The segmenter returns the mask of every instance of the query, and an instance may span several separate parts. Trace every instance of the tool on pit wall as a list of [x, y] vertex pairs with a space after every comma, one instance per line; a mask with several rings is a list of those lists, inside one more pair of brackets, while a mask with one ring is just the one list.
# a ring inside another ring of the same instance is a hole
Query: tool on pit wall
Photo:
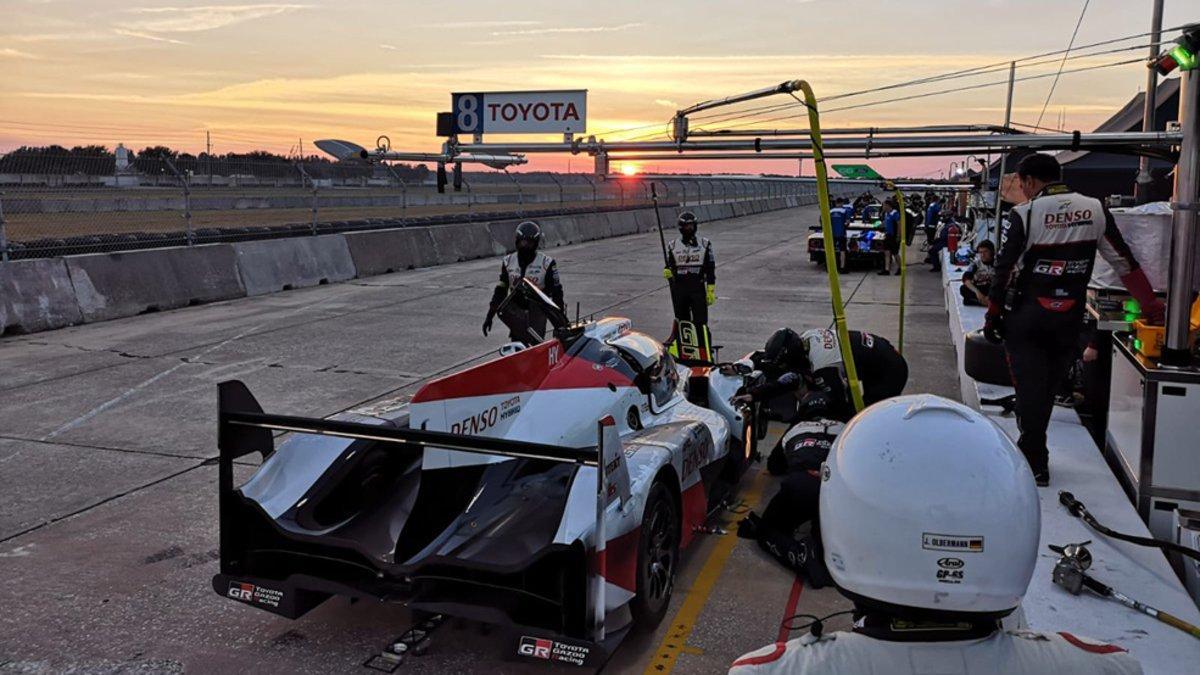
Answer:
[[1064, 546], [1048, 545], [1050, 550], [1060, 555], [1052, 572], [1053, 583], [1063, 588], [1073, 595], [1079, 595], [1085, 588], [1100, 597], [1113, 600], [1125, 606], [1200, 639], [1200, 628], [1168, 613], [1136, 600], [1099, 581], [1086, 573], [1092, 562], [1092, 555], [1086, 546], [1091, 541]]
[[1161, 549], [1165, 552], [1172, 552], [1200, 560], [1200, 551], [1172, 542], [1158, 540], [1153, 538], [1136, 536], [1115, 531], [1099, 523], [1091, 514], [1083, 503], [1076, 499], [1073, 494], [1067, 491], [1059, 491], [1059, 501], [1073, 516], [1077, 517], [1094, 530], [1108, 537], [1141, 546]]

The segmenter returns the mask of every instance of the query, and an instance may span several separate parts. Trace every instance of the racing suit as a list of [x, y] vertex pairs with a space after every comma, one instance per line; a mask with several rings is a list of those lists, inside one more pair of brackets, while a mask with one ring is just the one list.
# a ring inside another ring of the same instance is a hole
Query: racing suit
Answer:
[[[489, 307], [488, 318], [493, 317], [499, 306], [522, 278], [529, 280], [552, 299], [559, 308], [563, 308], [564, 295], [555, 260], [551, 257], [539, 251], [528, 254], [519, 251], [508, 254], [502, 259], [498, 283], [495, 288]], [[525, 325], [539, 336], [544, 336], [546, 327], [546, 317], [540, 312], [526, 310], [523, 317]], [[521, 334], [520, 326], [510, 326], [510, 340], [529, 343], [529, 336]]]
[[832, 632], [819, 637], [808, 634], [787, 642], [770, 645], [745, 655], [734, 662], [729, 672], [738, 675], [841, 673], [903, 675], [930, 675], [946, 673], [1012, 675], [1029, 675], [1051, 673], [1058, 675], [1135, 675], [1143, 672], [1139, 663], [1122, 648], [1063, 632], [1046, 634], [1022, 630], [1014, 631], [998, 630], [985, 637], [946, 640], [944, 636], [930, 636], [930, 640], [913, 641], [911, 636], [892, 635], [890, 639], [863, 634], [857, 629], [853, 632]]
[[[826, 414], [834, 419], [849, 420], [855, 412], [836, 332], [830, 329], [811, 329], [800, 334], [807, 346], [807, 363], [800, 364], [750, 392], [755, 400], [767, 402], [771, 410], [788, 422], [819, 414]], [[850, 331], [851, 351], [862, 386], [864, 403], [868, 405], [900, 394], [907, 382], [908, 368], [905, 360], [886, 339], [866, 332]], [[801, 401], [799, 409], [790, 417], [782, 413], [788, 407], [779, 402], [785, 395]], [[820, 394], [819, 403], [808, 404], [809, 398], [797, 399], [804, 392]]]
[[[821, 419], [797, 423], [786, 432], [769, 456], [767, 464], [770, 474], [783, 476], [778, 493], [770, 500], [761, 517], [753, 513], [739, 526], [738, 536], [755, 539], [761, 548], [797, 574], [807, 578], [811, 587], [819, 588], [832, 582], [824, 566], [818, 522], [820, 467], [827, 457], [833, 443], [845, 425], [833, 420]], [[807, 522], [812, 524], [808, 534], [797, 538], [796, 530]]]
[[673, 274], [671, 285], [672, 304], [676, 318], [682, 321], [689, 321], [698, 326], [707, 325], [708, 315], [708, 306], [705, 287], [715, 285], [715, 259], [710, 240], [703, 237], [694, 237], [689, 240], [682, 237], [678, 237], [667, 244], [667, 265]]
[[1120, 275], [1123, 283], [1151, 314], [1162, 307], [1116, 226], [1112, 216], [1099, 200], [1070, 191], [1064, 184], [1048, 184], [1032, 201], [1012, 208], [1001, 231], [993, 284], [989, 293], [988, 322], [985, 332], [998, 333], [1002, 321], [1004, 340], [1016, 395], [1016, 410], [1020, 432], [1018, 444], [1035, 475], [1048, 472], [1047, 428], [1052, 412], [1055, 394], [1077, 354], [1079, 334], [1083, 327], [1086, 291], [1096, 253], [1100, 253]]

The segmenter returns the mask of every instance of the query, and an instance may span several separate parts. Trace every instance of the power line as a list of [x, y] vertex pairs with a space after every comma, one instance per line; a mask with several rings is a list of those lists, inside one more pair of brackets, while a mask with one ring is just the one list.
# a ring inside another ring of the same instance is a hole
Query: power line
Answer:
[[[902, 86], [914, 86], [918, 84], [930, 84], [937, 82], [978, 76], [1007, 70], [1010, 66], [1006, 63], [1001, 67], [985, 66], [986, 70], [968, 73], [962, 71], [916, 80], [900, 85], [877, 88], [873, 91], [898, 88]], [[775, 104], [745, 111], [727, 114], [725, 119], [714, 121], [719, 123], [797, 107], [798, 103], [790, 103]], [[1147, 45], [1135, 45], [1085, 54], [1077, 54], [1066, 59], [1071, 61], [1104, 55], [1144, 49]], [[1036, 61], [1018, 66], [1018, 68], [1031, 68], [1060, 60], [1058, 59]], [[819, 103], [850, 97], [850, 93], [817, 99]], [[730, 125], [724, 128], [735, 128], [771, 120], [753, 120], [746, 123]], [[772, 119], [786, 119], [794, 115], [784, 117]], [[842, 108], [821, 111], [826, 112]]]
[[[1021, 68], [1035, 66], [1059, 60], [1051, 59], [1029, 63], [1025, 62], [1063, 54], [1067, 54], [1066, 61], [1128, 51], [1143, 49], [1150, 45], [1136, 45], [1082, 54], [1078, 52], [1150, 36], [1154, 33], [1147, 32], [1099, 41], [1077, 47], [1046, 52], [971, 68], [934, 75], [903, 82], [886, 85], [819, 98], [819, 103], [904, 87], [915, 86], [953, 79], [976, 76], [1007, 69], [1011, 62], [1017, 62]], [[796, 107], [797, 103], [784, 103], [767, 105], [728, 113], [718, 113], [709, 117], [722, 116], [722, 119], [709, 119], [710, 123], [718, 123]], [[1165, 29], [1163, 33], [1181, 30], [1186, 25], [1181, 25]], [[704, 119], [704, 115], [690, 118], [696, 120]], [[746, 124], [730, 125], [731, 129]], [[1074, 56], [1069, 55], [1071, 51], [1077, 52]]]
[[1040, 125], [1047, 107], [1052, 97], [1063, 68], [1077, 35], [1091, 0], [1085, 0], [1078, 20], [1066, 50], [1061, 61], [1056, 75], [1035, 125]]

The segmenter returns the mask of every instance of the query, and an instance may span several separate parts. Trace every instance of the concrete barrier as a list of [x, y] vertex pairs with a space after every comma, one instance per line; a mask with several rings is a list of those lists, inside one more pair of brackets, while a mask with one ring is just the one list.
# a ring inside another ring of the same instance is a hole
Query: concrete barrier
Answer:
[[588, 241], [612, 237], [612, 226], [609, 219], [616, 214], [604, 213], [597, 213], [593, 214], [583, 214], [575, 217], [574, 222], [577, 229], [576, 241]]
[[580, 216], [572, 217], [557, 217], [545, 219], [540, 223], [542, 231], [542, 247], [549, 248], [563, 246], [579, 240], [579, 229], [575, 222], [575, 218]]
[[0, 335], [32, 333], [82, 323], [83, 319], [66, 266], [62, 257], [13, 261], [0, 263]]
[[238, 269], [247, 294], [253, 296], [347, 280], [357, 277], [357, 273], [347, 242], [341, 234], [310, 237], [297, 237], [284, 239], [243, 242], [231, 244], [237, 256]]
[[429, 228], [420, 227], [347, 233], [343, 235], [356, 271], [360, 277], [389, 273], [439, 264]]
[[494, 255], [502, 255], [515, 250], [515, 230], [522, 220], [518, 219], [498, 221], [486, 223], [492, 239]]
[[452, 224], [429, 227], [438, 264], [445, 264], [485, 257], [494, 256], [493, 240], [488, 226], [483, 223], [470, 223], [466, 224]]
[[621, 236], [638, 233], [638, 220], [636, 211], [622, 211], [609, 213], [610, 228], [612, 236]]
[[118, 253], [69, 256], [64, 259], [84, 322], [93, 322], [245, 296], [246, 292], [237, 269], [237, 257], [231, 244], [212, 244], [192, 247], [177, 247]]
[[[515, 228], [521, 219], [511, 218], [498, 221], [348, 232], [342, 234], [157, 249], [0, 263], [0, 333], [25, 333], [282, 290], [503, 254], [513, 249]], [[602, 238], [657, 231], [655, 212], [651, 207], [630, 210], [551, 217], [542, 221], [548, 247]], [[790, 197], [690, 206], [702, 222], [721, 220], [802, 204], [804, 200]], [[665, 230], [672, 235], [680, 207], [663, 205], [659, 210]]]
[[635, 218], [638, 228], [638, 232], [643, 233], [653, 231], [657, 228], [655, 212], [653, 208], [649, 208], [638, 210], [635, 214]]

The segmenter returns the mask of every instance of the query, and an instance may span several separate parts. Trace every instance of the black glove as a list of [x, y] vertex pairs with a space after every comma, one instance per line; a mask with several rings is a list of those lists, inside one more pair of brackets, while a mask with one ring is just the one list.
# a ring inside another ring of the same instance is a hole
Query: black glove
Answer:
[[490, 313], [486, 318], [482, 326], [482, 331], [484, 336], [488, 335], [492, 327], [492, 321], [493, 317]]
[[1001, 314], [988, 313], [985, 318], [985, 323], [983, 329], [983, 333], [986, 340], [994, 344], [999, 344], [1003, 341], [1005, 330], [1004, 320]]

